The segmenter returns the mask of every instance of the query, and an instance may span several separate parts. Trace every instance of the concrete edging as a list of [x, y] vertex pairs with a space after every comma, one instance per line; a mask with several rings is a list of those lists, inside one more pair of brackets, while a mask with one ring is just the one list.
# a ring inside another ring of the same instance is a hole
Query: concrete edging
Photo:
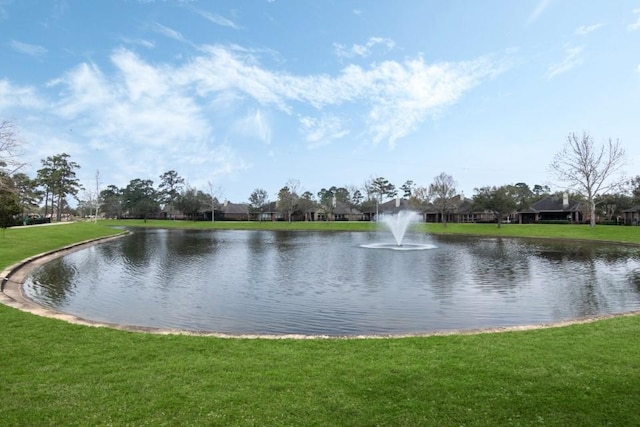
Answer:
[[35, 268], [48, 262], [54, 259], [99, 243], [117, 239], [127, 235], [129, 232], [123, 232], [113, 236], [107, 236], [83, 241], [32, 256], [18, 262], [4, 269], [0, 274], [0, 303], [10, 307], [41, 316], [54, 318], [73, 323], [97, 326], [98, 322], [93, 322], [41, 306], [24, 295], [23, 288], [24, 281], [29, 272]]

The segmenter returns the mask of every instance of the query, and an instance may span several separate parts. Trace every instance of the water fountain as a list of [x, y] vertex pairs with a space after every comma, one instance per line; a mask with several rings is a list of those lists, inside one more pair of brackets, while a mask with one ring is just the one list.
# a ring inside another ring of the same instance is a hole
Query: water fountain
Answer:
[[401, 211], [396, 214], [385, 214], [381, 216], [382, 221], [391, 231], [394, 237], [397, 246], [402, 246], [403, 239], [407, 229], [412, 222], [417, 222], [420, 217], [416, 212], [410, 211]]
[[384, 214], [380, 215], [381, 222], [391, 231], [395, 241], [395, 244], [383, 243], [376, 243], [363, 245], [361, 247], [377, 249], [387, 249], [404, 251], [411, 250], [423, 250], [436, 248], [436, 246], [430, 244], [410, 243], [404, 242], [404, 238], [407, 230], [412, 223], [419, 222], [421, 216], [416, 212], [403, 210], [393, 214]]

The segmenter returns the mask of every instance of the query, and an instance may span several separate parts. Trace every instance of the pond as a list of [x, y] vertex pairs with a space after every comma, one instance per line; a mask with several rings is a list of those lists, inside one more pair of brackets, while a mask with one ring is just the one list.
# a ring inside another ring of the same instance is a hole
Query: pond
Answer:
[[64, 256], [33, 270], [23, 286], [26, 295], [41, 305], [93, 321], [148, 327], [241, 334], [374, 335], [426, 333], [549, 323], [640, 310], [640, 256], [638, 248], [600, 244], [495, 238], [429, 236], [409, 233], [404, 240], [430, 248], [417, 251], [392, 251], [362, 247], [394, 239], [388, 233], [340, 232], [135, 230], [127, 237], [99, 244]]

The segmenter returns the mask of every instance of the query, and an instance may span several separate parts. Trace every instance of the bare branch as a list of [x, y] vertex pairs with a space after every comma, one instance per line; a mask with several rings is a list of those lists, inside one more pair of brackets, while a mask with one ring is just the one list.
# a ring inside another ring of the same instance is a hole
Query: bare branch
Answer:
[[26, 164], [19, 161], [22, 154], [19, 150], [22, 144], [19, 138], [19, 134], [17, 129], [13, 122], [9, 121], [2, 121], [0, 124], [0, 170], [4, 170], [9, 176], [16, 172]]
[[595, 197], [604, 192], [619, 188], [623, 182], [623, 178], [620, 173], [624, 164], [624, 150], [618, 140], [614, 143], [611, 137], [606, 145], [596, 146], [592, 137], [585, 131], [581, 137], [573, 133], [568, 136], [566, 144], [560, 152], [556, 154], [551, 166], [558, 179], [587, 198], [591, 209], [591, 225], [595, 226]]

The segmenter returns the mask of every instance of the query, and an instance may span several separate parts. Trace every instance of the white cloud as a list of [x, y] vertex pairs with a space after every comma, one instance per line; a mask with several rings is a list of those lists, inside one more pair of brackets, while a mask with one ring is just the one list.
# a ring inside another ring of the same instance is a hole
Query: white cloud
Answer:
[[305, 139], [310, 143], [309, 148], [315, 148], [330, 144], [333, 140], [340, 139], [346, 136], [350, 133], [348, 129], [344, 129], [342, 121], [340, 118], [334, 115], [330, 114], [318, 118], [314, 117], [302, 117], [299, 119], [301, 132], [305, 135]]
[[84, 112], [102, 108], [113, 101], [113, 95], [104, 75], [94, 64], [83, 63], [67, 73], [63, 77], [50, 81], [47, 86], [54, 88], [57, 87], [62, 87], [62, 92], [59, 94], [60, 100], [55, 112], [66, 118], [72, 118]]
[[232, 148], [225, 144], [218, 147], [212, 151], [211, 161], [218, 167], [213, 172], [213, 176], [228, 175], [238, 170], [245, 170], [250, 168], [251, 164], [246, 162], [238, 156]]
[[[276, 74], [260, 68], [256, 58], [250, 53], [233, 49], [228, 49], [221, 46], [206, 46], [202, 48], [205, 55], [193, 58], [191, 62], [175, 72], [175, 79], [183, 85], [194, 85], [198, 95], [205, 97], [220, 95], [227, 96], [227, 93], [247, 95], [264, 105], [273, 104], [284, 110], [288, 111], [286, 104], [281, 96], [280, 92], [286, 91], [286, 83]], [[236, 97], [231, 95], [230, 100]]]
[[44, 56], [48, 52], [47, 49], [41, 46], [22, 42], [15, 40], [10, 40], [9, 45], [14, 51], [31, 56], [36, 57]]
[[261, 67], [257, 57], [220, 46], [210, 46], [205, 49], [208, 55], [197, 58], [174, 74], [184, 85], [193, 84], [201, 97], [221, 96], [226, 93], [233, 93], [235, 97], [248, 97], [264, 106], [273, 106], [287, 113], [291, 113], [294, 104], [307, 104], [319, 110], [344, 107], [346, 103], [357, 110], [366, 110], [358, 116], [369, 126], [367, 131], [375, 142], [386, 140], [392, 144], [415, 129], [429, 114], [454, 103], [467, 91], [485, 79], [493, 77], [504, 70], [504, 64], [489, 57], [461, 63], [426, 64], [421, 57], [403, 62], [387, 61], [372, 65], [367, 69], [354, 65], [346, 66], [338, 76], [318, 75], [298, 76], [286, 73], [272, 72]]
[[369, 71], [353, 67], [346, 73], [344, 81], [340, 81], [340, 90], [356, 99], [362, 99], [370, 106], [367, 117], [368, 131], [374, 142], [386, 141], [393, 146], [396, 141], [414, 131], [425, 118], [458, 101], [462, 95], [485, 79], [493, 77], [504, 70], [504, 65], [487, 57], [468, 62], [426, 64], [421, 57], [401, 63], [389, 61], [373, 66]]
[[236, 122], [233, 127], [234, 131], [243, 136], [257, 139], [267, 144], [271, 144], [271, 128], [265, 114], [259, 109], [256, 110], [247, 114], [247, 115]]
[[163, 25], [156, 22], [153, 24], [152, 29], [157, 32], [169, 38], [179, 41], [184, 42], [185, 40], [182, 34], [179, 32]]
[[7, 114], [19, 108], [31, 108], [38, 109], [43, 107], [45, 103], [37, 93], [34, 87], [20, 87], [12, 85], [9, 81], [4, 79], [0, 81], [0, 112]]
[[395, 43], [390, 39], [378, 37], [372, 37], [363, 45], [355, 44], [350, 47], [338, 43], [334, 43], [334, 49], [338, 57], [345, 58], [361, 57], [364, 58], [370, 56], [375, 47], [380, 46], [387, 52], [391, 50], [395, 47]]
[[575, 34], [578, 35], [583, 36], [588, 34], [601, 28], [604, 24], [600, 23], [597, 24], [596, 24], [585, 26], [581, 26], [576, 29]]
[[565, 56], [561, 62], [552, 65], [548, 68], [547, 73], [547, 78], [551, 79], [559, 75], [567, 72], [574, 68], [582, 63], [582, 59], [581, 54], [584, 48], [583, 46], [571, 47], [565, 47]]
[[155, 43], [152, 41], [144, 39], [138, 39], [122, 38], [122, 42], [127, 43], [125, 44], [137, 45], [142, 46], [146, 48], [152, 49], [156, 47]]
[[529, 16], [527, 20], [527, 24], [530, 24], [537, 20], [543, 13], [548, 7], [551, 2], [551, 0], [540, 0], [537, 5], [536, 7]]
[[169, 76], [163, 67], [155, 67], [147, 64], [142, 61], [132, 52], [125, 49], [117, 49], [111, 56], [111, 61], [116, 65], [125, 84], [127, 89], [127, 93], [131, 100], [136, 101], [142, 97], [148, 97], [155, 100], [167, 93], [169, 84], [168, 80]]
[[238, 30], [242, 28], [234, 22], [226, 18], [219, 15], [204, 11], [199, 10], [196, 12], [209, 21], [215, 24], [220, 26], [227, 27]]
[[[211, 130], [200, 109], [192, 99], [184, 93], [184, 89], [174, 84], [170, 79], [170, 74], [163, 74], [164, 68], [156, 68], [143, 62], [130, 51], [118, 49], [110, 57], [118, 72], [112, 76], [107, 76], [94, 64], [82, 64], [50, 84], [52, 88], [61, 88], [60, 100], [54, 109], [55, 113], [81, 127], [95, 149], [107, 146], [126, 146], [124, 158], [119, 160], [118, 165], [129, 156], [129, 163], [143, 154], [147, 159], [141, 163], [151, 167], [159, 162], [148, 150], [170, 153], [178, 148], [188, 150], [189, 146], [208, 137]], [[116, 155], [108, 150], [106, 156]]]
[[640, 9], [636, 9], [632, 12], [636, 15], [638, 15], [635, 22], [631, 24], [628, 25], [627, 29], [630, 31], [635, 31], [640, 29]]
[[[93, 154], [100, 153], [101, 166], [109, 176], [128, 180], [113, 184], [124, 185], [133, 177], [154, 178], [168, 169], [180, 170], [192, 181], [201, 175], [232, 174], [253, 167], [233, 150], [231, 143], [237, 135], [254, 138], [268, 145], [273, 139], [272, 119], [278, 114], [277, 119], [295, 121], [311, 149], [353, 135], [354, 143], [385, 142], [392, 146], [415, 130], [426, 118], [455, 103], [473, 87], [503, 71], [505, 65], [490, 56], [466, 62], [427, 64], [421, 56], [403, 61], [387, 61], [366, 66], [348, 65], [335, 75], [316, 74], [300, 75], [267, 69], [261, 62], [259, 54], [238, 47], [206, 46], [194, 57], [178, 66], [148, 62], [127, 48], [114, 49], [110, 57], [115, 73], [92, 63], [82, 63], [47, 84], [49, 101], [40, 99], [37, 90], [12, 86], [7, 80], [0, 80], [0, 110], [15, 111], [17, 106], [35, 109], [41, 118], [39, 135], [69, 132], [64, 138], [65, 144], [75, 144], [74, 159], [81, 164]], [[216, 143], [216, 139], [229, 138], [229, 142]], [[53, 153], [36, 153], [42, 157]]]
[[[118, 49], [112, 53], [111, 60], [117, 70], [116, 74], [106, 74], [95, 64], [81, 64], [48, 84], [49, 89], [58, 92], [50, 98], [56, 102], [46, 102], [38, 99], [34, 89], [13, 87], [6, 81], [0, 81], [0, 112], [6, 99], [11, 103], [6, 109], [14, 112], [21, 103], [33, 109], [21, 115], [24, 122], [36, 111], [40, 121], [31, 123], [32, 140], [39, 141], [46, 135], [48, 149], [65, 150], [74, 153], [74, 159], [83, 165], [90, 157], [99, 153], [101, 160], [99, 167], [115, 180], [123, 179], [115, 185], [125, 185], [127, 181], [135, 177], [152, 178], [169, 169], [192, 171], [194, 164], [201, 164], [200, 159], [208, 162], [206, 168], [212, 173], [223, 171], [234, 171], [247, 166], [238, 158], [236, 167], [230, 164], [237, 159], [227, 150], [223, 157], [218, 147], [213, 147], [212, 128], [187, 88], [181, 87], [171, 80], [169, 72], [163, 67], [148, 64], [126, 49]], [[54, 153], [34, 151], [30, 154], [43, 158]]]

